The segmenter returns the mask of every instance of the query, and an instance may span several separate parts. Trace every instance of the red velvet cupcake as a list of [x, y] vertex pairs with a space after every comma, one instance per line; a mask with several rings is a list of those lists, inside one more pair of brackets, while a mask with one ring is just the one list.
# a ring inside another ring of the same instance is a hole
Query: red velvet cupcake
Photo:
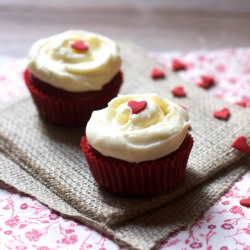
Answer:
[[120, 96], [112, 100], [106, 109], [94, 111], [86, 127], [86, 136], [82, 137], [81, 147], [88, 163], [93, 176], [97, 183], [103, 188], [114, 194], [127, 197], [148, 197], [158, 195], [168, 191], [178, 184], [183, 178], [188, 160], [193, 144], [193, 139], [188, 132], [188, 117], [186, 111], [178, 105], [167, 99], [162, 98], [154, 94], [146, 94], [142, 95], [134, 95]]
[[25, 83], [30, 91], [33, 99], [41, 116], [53, 123], [64, 126], [84, 126], [90, 118], [92, 111], [104, 108], [110, 100], [117, 96], [122, 83], [121, 62], [118, 45], [111, 40], [103, 36], [85, 31], [79, 31], [72, 30], [44, 39], [37, 41], [32, 47], [29, 52], [28, 61], [28, 68], [24, 74]]

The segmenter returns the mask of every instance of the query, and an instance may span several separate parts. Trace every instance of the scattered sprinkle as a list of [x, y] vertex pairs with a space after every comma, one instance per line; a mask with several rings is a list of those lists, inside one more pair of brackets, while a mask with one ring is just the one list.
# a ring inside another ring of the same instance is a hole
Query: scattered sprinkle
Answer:
[[248, 198], [242, 199], [240, 200], [240, 204], [243, 206], [250, 207], [250, 195]]
[[230, 113], [228, 108], [224, 108], [220, 110], [218, 110], [213, 112], [213, 116], [218, 119], [225, 120], [227, 120], [229, 118], [230, 114]]
[[205, 89], [207, 89], [211, 88], [214, 84], [215, 83], [213, 78], [209, 76], [204, 75], [202, 76], [201, 77], [201, 81], [197, 83], [197, 86], [201, 87]]
[[241, 101], [237, 102], [235, 104], [242, 107], [246, 107], [247, 106], [246, 103], [247, 102]]
[[183, 87], [181, 86], [177, 86], [175, 87], [171, 90], [171, 92], [172, 94], [177, 97], [185, 97], [186, 96], [186, 92], [185, 92]]
[[156, 79], [160, 79], [165, 78], [165, 74], [164, 71], [158, 68], [153, 68], [150, 73], [151, 78]]
[[175, 71], [186, 70], [186, 65], [180, 61], [176, 59], [175, 58], [172, 62], [172, 70]]
[[240, 151], [245, 153], [249, 153], [250, 151], [250, 147], [247, 143], [247, 140], [245, 136], [239, 136], [239, 138], [238, 136], [234, 142], [233, 140], [233, 144], [232, 142], [231, 147], [232, 147]]

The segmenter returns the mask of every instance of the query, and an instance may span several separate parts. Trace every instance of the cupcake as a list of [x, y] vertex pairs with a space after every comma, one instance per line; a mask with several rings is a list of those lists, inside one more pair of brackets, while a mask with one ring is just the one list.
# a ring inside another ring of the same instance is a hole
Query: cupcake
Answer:
[[24, 74], [25, 83], [30, 91], [33, 99], [41, 116], [53, 123], [64, 126], [82, 126], [86, 124], [90, 117], [93, 110], [97, 110], [106, 107], [109, 101], [117, 96], [119, 90], [122, 83], [121, 60], [119, 53], [119, 48], [116, 43], [108, 38], [98, 34], [80, 30], [69, 30], [69, 31], [47, 38], [42, 39], [36, 42], [31, 48], [28, 54], [28, 66]]
[[189, 155], [193, 145], [193, 140], [188, 131], [189, 122], [187, 112], [177, 104], [167, 99], [154, 94], [144, 94], [142, 95], [120, 95], [109, 102], [108, 107], [98, 111], [94, 111], [86, 127], [86, 136], [82, 137], [81, 144], [82, 149], [94, 178], [99, 185], [113, 194], [130, 197], [148, 197], [158, 195], [171, 189], [179, 183], [184, 175]]

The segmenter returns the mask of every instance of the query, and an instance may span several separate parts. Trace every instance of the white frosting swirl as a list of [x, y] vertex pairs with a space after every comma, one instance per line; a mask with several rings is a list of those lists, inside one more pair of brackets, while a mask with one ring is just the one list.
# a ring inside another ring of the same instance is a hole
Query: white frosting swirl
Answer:
[[[31, 48], [28, 55], [28, 67], [32, 74], [41, 80], [61, 89], [72, 92], [77, 92], [95, 90], [101, 90], [103, 86], [111, 80], [118, 72], [121, 65], [121, 61], [119, 53], [119, 49], [116, 43], [108, 38], [97, 34], [79, 30], [69, 30], [69, 31], [47, 38], [37, 41]], [[83, 40], [89, 48], [87, 51], [82, 52], [72, 49], [71, 45], [77, 40]]]
[[[177, 104], [167, 99], [154, 94], [145, 94], [141, 95], [129, 95], [119, 96], [115, 98], [109, 103], [107, 108], [93, 112], [86, 128], [86, 134], [89, 144], [103, 155], [131, 162], [139, 162], [157, 159], [169, 154], [179, 148], [187, 133], [189, 124], [187, 112]], [[147, 107], [137, 114], [133, 114], [131, 109], [128, 105], [129, 100], [142, 101], [147, 101]]]

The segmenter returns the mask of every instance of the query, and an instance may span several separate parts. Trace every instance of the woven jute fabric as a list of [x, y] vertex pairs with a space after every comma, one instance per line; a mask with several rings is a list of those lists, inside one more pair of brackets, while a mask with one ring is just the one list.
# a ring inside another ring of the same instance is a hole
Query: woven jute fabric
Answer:
[[[144, 199], [132, 199], [119, 197], [112, 195], [98, 187], [92, 176], [80, 147], [80, 141], [85, 132], [85, 128], [63, 128], [48, 123], [39, 116], [30, 95], [0, 106], [0, 179], [15, 188], [36, 198], [43, 203], [62, 214], [79, 220], [110, 237], [120, 244], [135, 249], [149, 249], [158, 247], [162, 239], [166, 239], [183, 226], [192, 224], [195, 219], [205, 211], [224, 193], [228, 190], [237, 179], [248, 170], [250, 157], [230, 147], [231, 142], [239, 135], [244, 135], [250, 139], [250, 114], [249, 110], [226, 103], [209, 95], [206, 91], [183, 81], [176, 75], [151, 59], [139, 48], [127, 40], [119, 40], [123, 62], [124, 82], [120, 94], [139, 93], [156, 93], [186, 106], [191, 121], [192, 129], [191, 133], [195, 140], [185, 175], [181, 183], [169, 192], [156, 197]], [[213, 118], [213, 111], [225, 107], [229, 107], [231, 115], [227, 122]], [[166, 72], [167, 78], [155, 81], [151, 79], [149, 73], [153, 67], [161, 68]], [[169, 90], [178, 85], [182, 85], [187, 93], [186, 98], [174, 98]]]

